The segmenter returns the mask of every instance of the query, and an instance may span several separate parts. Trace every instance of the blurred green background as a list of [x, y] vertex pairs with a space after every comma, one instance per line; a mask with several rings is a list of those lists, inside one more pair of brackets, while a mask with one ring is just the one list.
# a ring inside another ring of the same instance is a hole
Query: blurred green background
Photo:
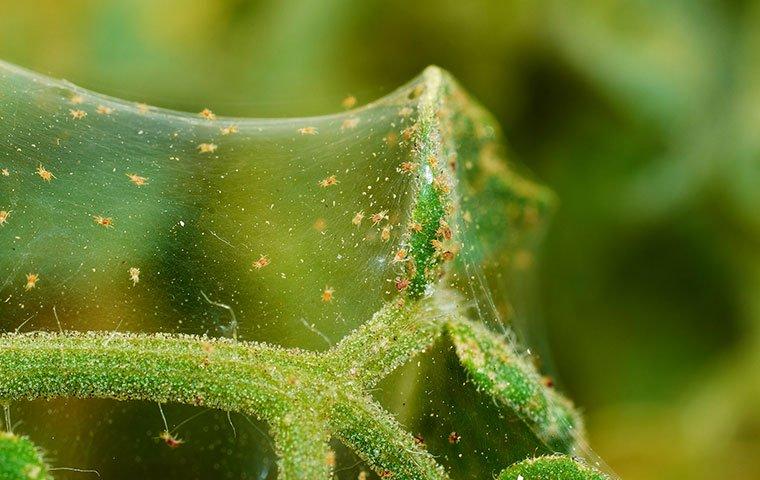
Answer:
[[335, 111], [348, 93], [365, 102], [383, 95], [434, 63], [447, 69], [498, 118], [509, 140], [512, 156], [558, 193], [561, 203], [545, 240], [537, 293], [542, 315], [528, 336], [546, 344], [537, 346], [567, 392], [586, 412], [592, 446], [622, 478], [751, 479], [760, 471], [760, 248], [760, 3], [747, 1], [497, 0], [458, 1], [336, 0], [314, 1], [59, 1], [17, 2], [1, 0], [0, 9], [0, 58], [109, 95], [192, 112], [208, 106], [221, 115], [262, 116], [301, 116]]

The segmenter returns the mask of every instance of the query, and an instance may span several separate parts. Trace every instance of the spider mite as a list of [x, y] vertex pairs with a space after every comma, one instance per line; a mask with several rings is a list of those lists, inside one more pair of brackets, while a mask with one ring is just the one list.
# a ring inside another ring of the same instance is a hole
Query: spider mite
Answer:
[[336, 185], [336, 184], [340, 182], [337, 180], [336, 176], [332, 175], [320, 181], [319, 180], [319, 185], [324, 188], [325, 188]]
[[390, 234], [392, 227], [387, 225], [386, 226], [382, 228], [380, 236], [381, 240], [381, 241], [386, 242], [390, 239]]
[[53, 179], [56, 178], [53, 174], [40, 164], [37, 168], [36, 171], [37, 175], [39, 175], [44, 181], [49, 182]]
[[372, 222], [372, 225], [375, 226], [381, 222], [381, 221], [389, 219], [388, 218], [388, 210], [384, 210], [379, 212], [372, 214], [370, 218]]
[[114, 109], [110, 107], [102, 105], [98, 105], [96, 109], [96, 113], [103, 115], [111, 115], [114, 111]]
[[396, 133], [394, 132], [390, 132], [385, 136], [384, 140], [387, 146], [390, 147], [394, 147], [396, 146], [398, 141], [398, 137]]
[[433, 180], [433, 185], [435, 189], [444, 194], [448, 194], [450, 191], [450, 186], [445, 178], [440, 176], [436, 176]]
[[423, 435], [418, 433], [419, 434], [414, 435], [414, 440], [416, 444], [421, 446], [425, 444], [425, 441]]
[[417, 128], [416, 124], [406, 128], [402, 131], [402, 138], [406, 141], [410, 141], [417, 130]]
[[406, 289], [409, 285], [411, 281], [407, 278], [397, 278], [395, 281], [395, 286], [398, 291], [402, 291]]
[[412, 221], [409, 225], [409, 227], [413, 232], [418, 233], [422, 232], [423, 228], [423, 227], [421, 223]]
[[332, 287], [326, 286], [324, 290], [321, 295], [321, 298], [323, 302], [328, 303], [326, 302], [331, 302], [333, 299], [334, 294], [334, 290]]
[[211, 143], [202, 143], [198, 145], [197, 149], [198, 149], [200, 153], [212, 153], [219, 147], [215, 144]]
[[410, 116], [413, 112], [413, 109], [407, 106], [405, 106], [398, 111], [398, 115], [401, 117], [406, 117]]
[[337, 462], [336, 455], [334, 451], [331, 450], [327, 452], [325, 460], [327, 466], [331, 468], [335, 467]]
[[145, 114], [149, 112], [150, 108], [150, 106], [144, 103], [137, 103], [136, 106], [140, 114]]
[[314, 223], [313, 227], [316, 231], [321, 232], [325, 230], [327, 225], [326, 219], [322, 218], [317, 218]]
[[4, 226], [6, 224], [11, 213], [11, 211], [7, 211], [4, 210], [0, 211], [0, 226]]
[[448, 224], [445, 220], [441, 219], [439, 222], [439, 227], [436, 232], [436, 235], [445, 239], [446, 240], [450, 240], [452, 237], [452, 233], [451, 229]]
[[159, 436], [160, 439], [164, 441], [167, 446], [173, 449], [178, 447], [185, 442], [181, 438], [176, 437], [169, 432], [165, 430]]
[[256, 269], [261, 269], [265, 267], [270, 264], [270, 260], [267, 256], [263, 255], [261, 255], [259, 259], [253, 262], [252, 266]]
[[364, 217], [364, 212], [362, 211], [358, 211], [354, 216], [352, 220], [352, 224], [358, 227], [361, 223]]
[[341, 125], [341, 129], [344, 130], [351, 129], [355, 128], [358, 124], [359, 122], [359, 118], [349, 118], [344, 120]]
[[239, 130], [238, 126], [234, 125], [230, 125], [228, 126], [222, 127], [221, 126], [220, 131], [222, 135], [228, 135], [233, 134], [238, 132]]
[[306, 126], [308, 127], [303, 127], [298, 129], [298, 132], [302, 135], [316, 135], [318, 132], [317, 128], [313, 126]]
[[216, 119], [216, 115], [209, 109], [208, 108], [204, 108], [199, 114], [202, 118], [204, 118], [208, 120], [212, 120]]
[[449, 434], [448, 439], [449, 443], [453, 445], [459, 443], [461, 439], [461, 436], [455, 431], [453, 431]]
[[147, 179], [148, 178], [140, 176], [136, 174], [131, 174], [127, 173], [126, 175], [132, 183], [136, 185], [137, 186], [142, 186], [147, 184]]
[[404, 249], [399, 249], [395, 254], [393, 259], [393, 263], [397, 263], [405, 261], [407, 258], [407, 251]]
[[80, 109], [70, 109], [69, 112], [70, 116], [74, 119], [80, 119], [84, 118], [87, 114], [86, 112]]
[[26, 281], [25, 290], [29, 291], [30, 290], [36, 287], [36, 285], [39, 280], [39, 275], [35, 273], [28, 273], [26, 276]]
[[96, 224], [101, 226], [105, 228], [113, 228], [113, 221], [111, 217], [104, 217], [99, 215], [95, 215], [94, 214], [93, 219]]
[[131, 267], [128, 271], [130, 280], [133, 282], [133, 286], [135, 286], [140, 280], [140, 269], [136, 267]]
[[356, 97], [352, 95], [348, 95], [350, 96], [345, 97], [341, 103], [344, 108], [348, 109], [352, 108], [356, 105], [357, 101]]
[[402, 173], [412, 173], [418, 168], [418, 164], [414, 162], [410, 162], [408, 161], [400, 164], [399, 171]]

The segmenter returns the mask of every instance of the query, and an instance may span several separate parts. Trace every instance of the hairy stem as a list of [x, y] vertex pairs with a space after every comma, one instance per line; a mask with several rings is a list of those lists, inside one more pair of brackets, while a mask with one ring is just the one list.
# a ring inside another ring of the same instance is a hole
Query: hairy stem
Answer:
[[249, 414], [269, 422], [281, 462], [280, 478], [327, 478], [326, 458], [328, 431], [318, 419], [324, 418], [324, 412], [312, 410], [329, 402], [317, 400], [330, 389], [320, 377], [321, 368], [313, 355], [260, 345], [183, 336], [179, 337], [117, 334], [75, 333], [55, 334], [36, 333], [23, 335], [9, 334], [0, 337], [0, 399], [7, 402], [26, 399], [68, 397], [184, 403]]
[[560, 479], [565, 480], [609, 480], [609, 477], [580, 461], [564, 455], [553, 455], [530, 459], [514, 464], [505, 470], [498, 476], [498, 480], [556, 480]]

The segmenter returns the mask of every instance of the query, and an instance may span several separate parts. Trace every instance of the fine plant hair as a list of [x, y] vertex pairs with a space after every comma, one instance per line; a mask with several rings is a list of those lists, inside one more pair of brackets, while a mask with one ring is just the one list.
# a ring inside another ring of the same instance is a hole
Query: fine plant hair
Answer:
[[[205, 166], [244, 153], [243, 137], [259, 135], [265, 145], [267, 126], [287, 131], [298, 142], [333, 136], [340, 145], [368, 120], [386, 126], [381, 142], [401, 160], [387, 176], [400, 193], [388, 200], [389, 210], [346, 211], [345, 229], [362, 229], [386, 259], [374, 274], [383, 285], [371, 312], [344, 332], [322, 334], [317, 326], [302, 323], [332, 344], [326, 349], [277, 344], [264, 338], [253, 340], [243, 317], [231, 306], [202, 289], [199, 302], [225, 319], [225, 327], [203, 334], [185, 331], [125, 332], [115, 328], [67, 328], [52, 305], [56, 328], [32, 330], [25, 326], [9, 328], [9, 323], [18, 319], [10, 308], [0, 311], [7, 332], [0, 335], [0, 401], [8, 408], [21, 401], [63, 398], [130, 400], [191, 405], [254, 416], [268, 424], [278, 459], [279, 479], [331, 479], [335, 465], [330, 440], [339, 439], [380, 477], [401, 480], [450, 478], [444, 463], [373, 398], [372, 390], [394, 371], [429, 353], [437, 345], [450, 345], [469, 381], [499, 409], [517, 416], [535, 437], [537, 457], [504, 465], [498, 479], [606, 479], [585, 443], [582, 421], [575, 407], [545, 378], [494, 307], [487, 314], [479, 307], [490, 299], [481, 263], [498, 261], [505, 251], [516, 266], [528, 261], [514, 241], [538, 230], [553, 207], [552, 193], [519, 175], [505, 162], [497, 130], [490, 116], [471, 100], [446, 72], [429, 66], [421, 76], [380, 101], [336, 116], [258, 123], [218, 117], [208, 110], [195, 117], [112, 99], [0, 63], [2, 123], [22, 126], [24, 109], [50, 116], [35, 133], [52, 149], [99, 135], [128, 145], [162, 125], [176, 126], [176, 131], [161, 131], [168, 163], [187, 162], [197, 170], [178, 181], [181, 187], [166, 186], [160, 172], [176, 167], [146, 166], [153, 174], [136, 171], [140, 165], [84, 170], [110, 160], [81, 158], [57, 161], [26, 153], [35, 149], [20, 128], [3, 128], [0, 187], [0, 245], [7, 250], [0, 261], [3, 298], [34, 298], [42, 304], [58, 285], [70, 295], [90, 296], [72, 280], [90, 274], [98, 282], [118, 282], [124, 293], [173, 281], [153, 278], [145, 256], [159, 226], [143, 227], [174, 205], [188, 203], [182, 191], [198, 189]], [[29, 438], [7, 426], [0, 439], [0, 479], [50, 479], [56, 470]], [[56, 221], [68, 237], [88, 244], [86, 263], [101, 262], [89, 274], [77, 260], [49, 260], [57, 251], [41, 251], [23, 243], [54, 234]], [[310, 187], [319, 196], [350, 189], [349, 168], [323, 171], [306, 170]], [[120, 188], [100, 206], [73, 191], [84, 176], [94, 189], [119, 182]], [[205, 238], [220, 248], [244, 243], [199, 214], [192, 225], [207, 225]], [[271, 272], [279, 258], [272, 252], [250, 252], [248, 271], [253, 275]], [[340, 307], [342, 290], [327, 284], [315, 304]], [[149, 157], [160, 140], [146, 140], [145, 148], [121, 152], [133, 158]], [[181, 237], [190, 221], [178, 216], [170, 235]], [[158, 185], [168, 190], [163, 207], [149, 189]], [[331, 226], [321, 217], [313, 226], [320, 233]], [[61, 197], [57, 204], [44, 196], [56, 193]], [[303, 151], [319, 150], [318, 142]], [[140, 209], [152, 210], [142, 218]]]

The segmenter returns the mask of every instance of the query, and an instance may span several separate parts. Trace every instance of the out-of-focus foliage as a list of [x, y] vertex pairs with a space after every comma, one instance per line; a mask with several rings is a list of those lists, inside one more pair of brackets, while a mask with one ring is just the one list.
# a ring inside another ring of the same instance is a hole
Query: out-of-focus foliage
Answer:
[[759, 470], [760, 422], [760, 352], [760, 275], [758, 198], [760, 173], [760, 47], [760, 6], [750, 1], [506, 1], [440, 2], [364, 1], [140, 1], [4, 2], [0, 19], [0, 58], [103, 92], [167, 107], [196, 111], [208, 105], [221, 114], [261, 116], [332, 112], [349, 92], [363, 102], [378, 96], [435, 62], [448, 69], [499, 117], [516, 157], [556, 191], [561, 202], [546, 240], [535, 303], [541, 306], [545, 324], [531, 324], [525, 334], [533, 346], [548, 338], [542, 351], [579, 404], [586, 408], [591, 440], [600, 455], [624, 478], [714, 478], [717, 461], [725, 478], [750, 478]]

